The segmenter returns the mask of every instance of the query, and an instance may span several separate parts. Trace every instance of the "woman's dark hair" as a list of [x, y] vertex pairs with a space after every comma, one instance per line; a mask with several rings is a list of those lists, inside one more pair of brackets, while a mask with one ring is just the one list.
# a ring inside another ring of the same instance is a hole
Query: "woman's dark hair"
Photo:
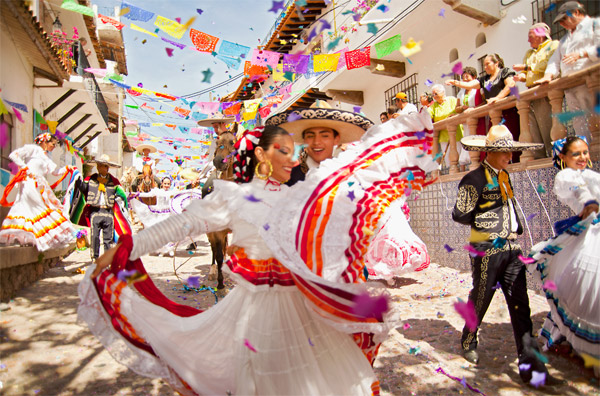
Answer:
[[[273, 143], [276, 137], [284, 135], [289, 135], [289, 132], [282, 128], [277, 126], [265, 126], [261, 133], [257, 144], [251, 144], [252, 149], [248, 150], [239, 149], [235, 156], [234, 167], [234, 181], [238, 183], [246, 183], [253, 180], [255, 168], [258, 163], [254, 152], [256, 147], [260, 147], [266, 151]], [[251, 136], [257, 136], [256, 129], [252, 131], [247, 131], [241, 139], [246, 139], [251, 140]], [[246, 144], [246, 148], [250, 145]], [[236, 143], [236, 148], [238, 147]]]
[[494, 63], [498, 63], [499, 68], [501, 69], [505, 67], [504, 65], [504, 61], [503, 60], [498, 54], [494, 53], [495, 54], [489, 54], [485, 57], [487, 58], [489, 57]]
[[386, 112], [382, 112], [381, 114], [380, 112], [380, 117], [383, 116], [384, 116], [388, 117], [388, 113]]
[[161, 179], [161, 184], [163, 183], [165, 179], [169, 179], [167, 180], [172, 181], [171, 177], [170, 176], [166, 176]]
[[570, 148], [570, 146], [578, 141], [582, 141], [583, 142], [587, 145], [587, 143], [581, 138], [577, 136], [571, 136], [567, 137], [564, 145], [561, 151], [559, 152], [565, 156], [568, 152]]
[[464, 68], [462, 73], [461, 76], [465, 74], [471, 75], [475, 80], [477, 77], [477, 72], [475, 68], [469, 66]]

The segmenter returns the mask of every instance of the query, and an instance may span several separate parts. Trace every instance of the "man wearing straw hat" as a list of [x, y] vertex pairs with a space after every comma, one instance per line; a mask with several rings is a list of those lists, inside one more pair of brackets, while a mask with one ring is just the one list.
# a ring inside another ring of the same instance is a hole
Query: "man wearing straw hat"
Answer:
[[[97, 172], [86, 178], [79, 188], [85, 200], [85, 210], [77, 217], [85, 219], [87, 224], [92, 230], [91, 242], [92, 252], [92, 259], [95, 261], [99, 256], [100, 251], [101, 231], [104, 248], [106, 252], [112, 245], [115, 228], [117, 228], [117, 234], [131, 233], [131, 231], [125, 217], [121, 211], [117, 201], [121, 201], [123, 205], [126, 201], [125, 195], [118, 180], [109, 173], [109, 167], [120, 167], [120, 165], [113, 163], [108, 155], [104, 154], [88, 163], [96, 163]], [[117, 227], [114, 226], [117, 221]]]
[[511, 181], [506, 169], [510, 162], [513, 151], [535, 150], [541, 148], [542, 144], [514, 142], [511, 133], [505, 125], [497, 125], [491, 127], [487, 136], [472, 135], [463, 138], [461, 142], [465, 150], [487, 152], [486, 160], [476, 169], [468, 173], [459, 183], [457, 200], [451, 216], [454, 221], [471, 226], [470, 251], [473, 282], [473, 287], [469, 295], [469, 302], [473, 304], [477, 318], [477, 328], [464, 327], [461, 342], [465, 359], [474, 364], [479, 363], [477, 331], [489, 306], [496, 289], [501, 288], [505, 297], [511, 319], [519, 360], [519, 373], [524, 382], [529, 382], [535, 372], [545, 375], [545, 385], [556, 384], [556, 380], [549, 376], [544, 364], [538, 357], [538, 345], [532, 335], [532, 324], [527, 289], [525, 264], [518, 258], [523, 252], [516, 241], [517, 235], [522, 234], [523, 228], [516, 210]]
[[288, 131], [294, 140], [296, 144], [305, 144], [306, 148], [300, 156], [300, 164], [292, 169], [290, 180], [285, 184], [292, 185], [305, 179], [305, 174], [311, 169], [318, 167], [321, 162], [334, 156], [334, 148], [339, 145], [359, 140], [366, 130], [374, 124], [362, 115], [342, 110], [332, 108], [325, 102], [320, 101], [309, 108], [290, 110], [275, 115], [266, 120], [266, 125], [278, 126]]

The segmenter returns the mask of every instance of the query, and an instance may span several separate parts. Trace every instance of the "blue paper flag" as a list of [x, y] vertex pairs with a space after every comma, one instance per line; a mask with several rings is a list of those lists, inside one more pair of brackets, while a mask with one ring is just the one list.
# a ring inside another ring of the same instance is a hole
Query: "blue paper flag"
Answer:
[[122, 2], [121, 9], [128, 8], [129, 12], [125, 13], [123, 16], [128, 19], [135, 21], [141, 21], [146, 22], [153, 18], [155, 14], [152, 12], [147, 11], [141, 8], [137, 7], [125, 2]]

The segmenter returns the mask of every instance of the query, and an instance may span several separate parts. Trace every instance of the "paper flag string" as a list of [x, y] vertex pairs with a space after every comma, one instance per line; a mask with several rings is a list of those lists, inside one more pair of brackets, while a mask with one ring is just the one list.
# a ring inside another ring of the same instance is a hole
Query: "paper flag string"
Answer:
[[370, 51], [371, 47], [365, 47], [357, 50], [349, 51], [345, 53], [345, 57], [347, 69], [349, 70], [362, 67], [367, 66], [371, 64], [370, 59]]
[[341, 54], [322, 54], [318, 55], [313, 55], [313, 67], [315, 72], [332, 71], [336, 71], [340, 55]]
[[23, 118], [21, 114], [17, 108], [13, 107], [13, 112], [15, 116], [19, 122], [24, 123], [24, 122]]
[[408, 42], [403, 46], [402, 45], [399, 49], [403, 56], [407, 58], [421, 51], [421, 45], [424, 41], [415, 42], [411, 37]]
[[177, 39], [181, 39], [187, 29], [181, 24], [167, 18], [157, 15], [154, 25], [164, 32]]
[[401, 35], [396, 35], [392, 37], [383, 41], [379, 42], [374, 45], [377, 58], [382, 58], [392, 53], [397, 50], [402, 46]]
[[218, 53], [220, 55], [236, 58], [244, 58], [249, 52], [251, 48], [246, 46], [231, 42], [230, 41], [222, 40], [221, 44], [219, 48]]
[[158, 37], [158, 35], [145, 29], [138, 26], [132, 23], [131, 25], [130, 23], [130, 28], [137, 31], [150, 35], [154, 37]]
[[220, 38], [204, 33], [192, 28], [189, 33], [190, 38], [196, 49], [201, 52], [206, 52], [211, 53], [215, 51], [216, 45]]
[[264, 50], [254, 49], [252, 55], [251, 59], [250, 61], [252, 65], [263, 66], [269, 66], [274, 67], [278, 64], [279, 60], [280, 54], [276, 52]]
[[28, 111], [27, 106], [23, 104], [13, 102], [6, 100], [3, 102], [19, 110], [27, 113]]
[[306, 55], [298, 54], [284, 54], [282, 63], [283, 65], [283, 72], [294, 72], [300, 74], [305, 74], [307, 71], [310, 56]]
[[130, 20], [146, 22], [153, 18], [155, 14], [153, 13], [127, 3], [128, 2], [122, 2], [121, 7], [122, 9], [127, 8], [129, 9], [129, 12], [121, 15]]
[[83, 14], [88, 16], [95, 17], [94, 11], [91, 8], [83, 6], [79, 4], [74, 0], [63, 0], [62, 5], [61, 3], [61, 8], [71, 11]]
[[98, 14], [98, 16], [102, 22], [102, 23], [114, 26], [117, 30], [122, 30], [125, 26], [125, 25], [112, 18], [105, 16], [101, 14]]

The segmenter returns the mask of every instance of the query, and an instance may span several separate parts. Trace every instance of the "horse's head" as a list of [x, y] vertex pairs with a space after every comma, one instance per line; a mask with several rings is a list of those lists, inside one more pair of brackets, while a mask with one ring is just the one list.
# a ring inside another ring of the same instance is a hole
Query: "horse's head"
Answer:
[[142, 175], [144, 180], [151, 180], [152, 178], [152, 174], [153, 174], [151, 166], [148, 164], [144, 164], [142, 170]]
[[235, 140], [235, 135], [230, 131], [224, 131], [219, 137], [216, 143], [216, 148], [213, 163], [218, 171], [225, 171], [233, 161], [233, 155]]

